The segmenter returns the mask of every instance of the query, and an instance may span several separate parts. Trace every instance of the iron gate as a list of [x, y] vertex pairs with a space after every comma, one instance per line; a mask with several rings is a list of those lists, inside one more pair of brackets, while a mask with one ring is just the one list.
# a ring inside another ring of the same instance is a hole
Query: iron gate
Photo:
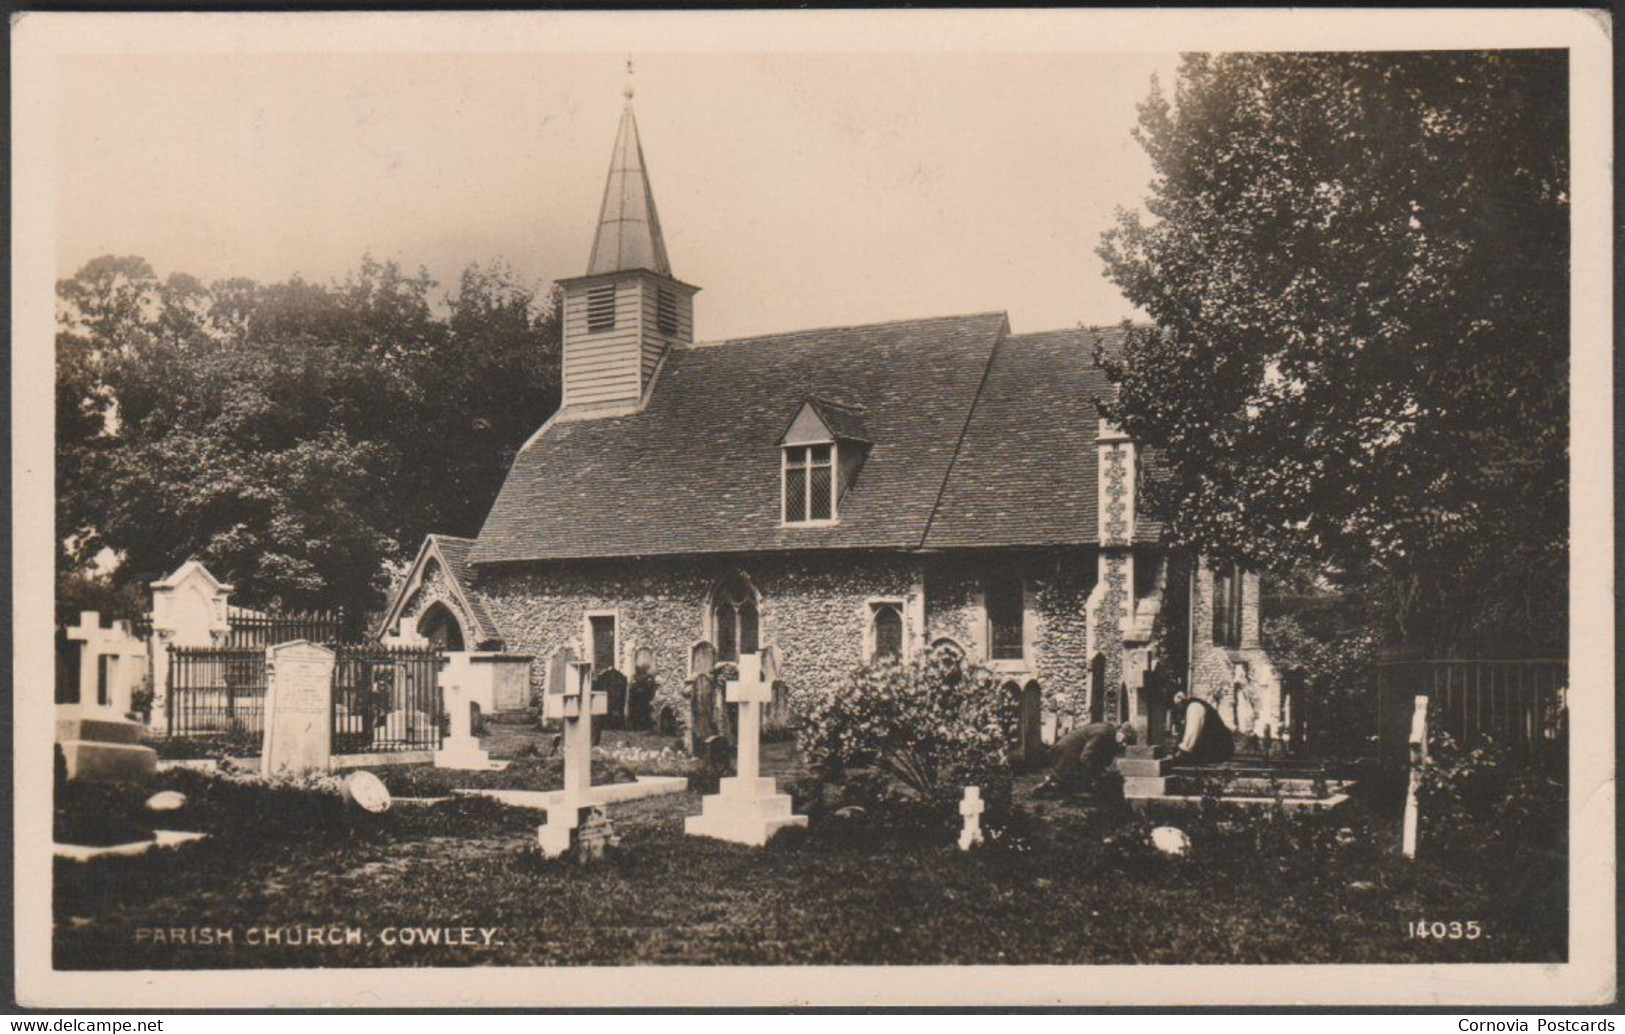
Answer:
[[447, 722], [437, 677], [445, 656], [432, 650], [364, 645], [338, 647], [333, 677], [332, 712], [332, 747], [334, 754], [358, 754], [439, 749]]
[[203, 739], [258, 739], [263, 731], [266, 684], [265, 651], [260, 649], [170, 647], [167, 683], [167, 731], [169, 736]]

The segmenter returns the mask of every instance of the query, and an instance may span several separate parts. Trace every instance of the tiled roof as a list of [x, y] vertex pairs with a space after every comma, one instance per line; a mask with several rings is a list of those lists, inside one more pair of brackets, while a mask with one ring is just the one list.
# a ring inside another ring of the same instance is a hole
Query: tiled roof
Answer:
[[441, 534], [432, 534], [427, 537], [436, 545], [448, 571], [466, 600], [477, 625], [477, 639], [483, 641], [501, 638], [501, 634], [474, 588], [475, 574], [469, 558], [477, 540]]
[[[632, 416], [556, 422], [519, 454], [480, 534], [472, 562], [822, 548], [911, 548], [919, 545], [988, 358], [1007, 324], [1002, 312], [790, 333], [673, 350], [668, 354], [645, 410]], [[779, 436], [809, 395], [863, 407], [865, 425], [873, 441], [855, 485], [839, 500], [839, 522], [821, 527], [782, 527]]]
[[[1097, 398], [1110, 388], [1093, 362], [1094, 339], [1121, 332], [1077, 330], [1011, 336], [1002, 312], [780, 334], [672, 350], [644, 411], [624, 417], [555, 421], [521, 451], [468, 559], [473, 565], [524, 560], [815, 549], [902, 549], [1095, 543]], [[789, 421], [808, 400], [843, 434], [872, 442], [853, 486], [839, 499], [839, 522], [823, 527], [782, 527], [779, 439]]]
[[1065, 544], [1097, 541], [1096, 514], [1098, 500], [1096, 440], [1099, 417], [1095, 402], [1110, 389], [1104, 373], [1094, 363], [1094, 337], [1121, 334], [1116, 331], [1065, 330], [1005, 337], [994, 357], [924, 545], [936, 548]]
[[863, 419], [861, 412], [853, 407], [825, 399], [815, 397], [807, 400], [823, 422], [837, 440], [852, 440], [864, 442], [872, 442], [871, 433]]

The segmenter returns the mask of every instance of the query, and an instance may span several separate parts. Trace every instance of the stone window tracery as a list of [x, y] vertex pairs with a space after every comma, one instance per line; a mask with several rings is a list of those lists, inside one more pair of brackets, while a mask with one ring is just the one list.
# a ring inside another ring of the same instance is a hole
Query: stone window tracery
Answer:
[[711, 615], [718, 661], [736, 662], [741, 653], [758, 653], [760, 648], [759, 612], [755, 594], [741, 577], [733, 576], [719, 586], [714, 594]]

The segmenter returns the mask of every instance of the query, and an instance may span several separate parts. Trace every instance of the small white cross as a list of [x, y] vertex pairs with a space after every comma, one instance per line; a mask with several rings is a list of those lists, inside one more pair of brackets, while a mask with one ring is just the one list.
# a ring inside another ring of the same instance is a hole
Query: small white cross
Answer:
[[979, 787], [967, 786], [959, 808], [964, 823], [958, 842], [961, 850], [967, 850], [983, 842], [983, 834], [981, 828], [981, 816], [986, 806], [981, 798]]

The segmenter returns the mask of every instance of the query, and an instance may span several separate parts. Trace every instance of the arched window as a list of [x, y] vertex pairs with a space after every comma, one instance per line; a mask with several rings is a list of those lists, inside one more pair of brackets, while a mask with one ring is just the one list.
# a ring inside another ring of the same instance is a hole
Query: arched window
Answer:
[[758, 653], [760, 648], [759, 615], [755, 594], [740, 576], [732, 576], [719, 585], [713, 597], [711, 617], [716, 649], [716, 661], [737, 662], [741, 653]]
[[885, 659], [900, 660], [903, 653], [903, 621], [900, 607], [892, 603], [876, 603], [872, 608], [873, 640], [873, 651], [870, 661], [877, 662]]
[[430, 605], [418, 621], [418, 632], [436, 650], [457, 652], [465, 649], [461, 625], [455, 616], [445, 604], [438, 601]]
[[989, 655], [992, 660], [1023, 660], [1025, 656], [1024, 625], [1024, 592], [1021, 578], [1008, 574], [1003, 574], [989, 579], [984, 586], [984, 596], [988, 626]]

